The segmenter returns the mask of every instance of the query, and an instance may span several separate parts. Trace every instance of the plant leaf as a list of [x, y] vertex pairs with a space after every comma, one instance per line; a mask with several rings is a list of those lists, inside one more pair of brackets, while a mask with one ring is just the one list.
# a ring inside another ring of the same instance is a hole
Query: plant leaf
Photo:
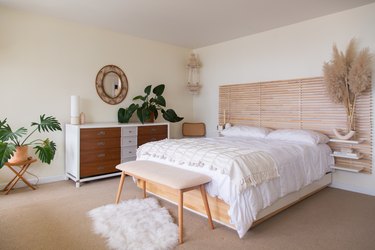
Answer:
[[54, 157], [56, 150], [56, 145], [52, 140], [51, 142], [48, 138], [42, 142], [40, 145], [35, 146], [34, 149], [36, 149], [35, 154], [37, 154], [39, 159], [44, 163], [50, 164]]
[[166, 120], [175, 123], [173, 122], [178, 122], [184, 119], [183, 117], [179, 117], [173, 109], [167, 109], [166, 111], [162, 110], [163, 116], [164, 119]]
[[141, 107], [137, 109], [137, 116], [139, 120], [140, 120], [143, 125], [144, 123], [143, 114], [142, 109], [143, 111], [142, 107]]
[[158, 96], [162, 95], [164, 91], [165, 87], [165, 85], [163, 84], [161, 84], [157, 86], [153, 89], [153, 93]]
[[15, 151], [16, 149], [15, 145], [11, 143], [5, 143], [0, 141], [0, 169], [4, 166], [5, 162], [7, 162], [11, 157]]
[[144, 90], [144, 92], [148, 95], [146, 96], [150, 95], [151, 91], [151, 89], [152, 85], [148, 85]]
[[2, 126], [0, 129], [0, 140], [4, 142], [9, 141], [7, 140], [12, 140], [14, 143], [19, 144], [18, 139], [25, 135], [27, 133], [27, 129], [23, 127], [20, 128], [13, 132], [8, 124], [2, 124]]
[[118, 111], [118, 122], [121, 123], [128, 123], [130, 119], [133, 114], [137, 109], [140, 106], [137, 104], [132, 103], [128, 108], [124, 109], [125, 108], [120, 108]]
[[166, 106], [166, 102], [163, 96], [157, 96], [156, 100], [155, 98], [155, 103], [156, 103], [161, 106], [165, 107]]
[[136, 100], [139, 100], [137, 99], [144, 101], [145, 101], [146, 97], [144, 97], [140, 95], [137, 96], [133, 98], [133, 101]]
[[56, 130], [62, 131], [61, 126], [60, 124], [55, 117], [51, 116], [45, 117], [45, 114], [44, 114], [40, 116], [40, 123], [32, 122], [31, 126], [37, 126], [37, 130], [40, 132], [43, 131], [43, 132], [58, 131]]

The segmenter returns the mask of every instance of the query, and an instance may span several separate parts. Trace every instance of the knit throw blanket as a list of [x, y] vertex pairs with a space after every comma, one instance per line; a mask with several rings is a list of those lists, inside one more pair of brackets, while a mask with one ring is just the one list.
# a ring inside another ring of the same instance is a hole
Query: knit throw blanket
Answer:
[[151, 160], [168, 162], [172, 165], [176, 165], [191, 168], [203, 168], [229, 176], [233, 184], [237, 186], [239, 192], [250, 186], [255, 186], [263, 182], [279, 177], [276, 164], [270, 154], [250, 147], [236, 147], [232, 145], [227, 145], [221, 140], [219, 141], [214, 138], [201, 138], [197, 139], [167, 139], [160, 141], [147, 143], [140, 146], [137, 152], [137, 160]]

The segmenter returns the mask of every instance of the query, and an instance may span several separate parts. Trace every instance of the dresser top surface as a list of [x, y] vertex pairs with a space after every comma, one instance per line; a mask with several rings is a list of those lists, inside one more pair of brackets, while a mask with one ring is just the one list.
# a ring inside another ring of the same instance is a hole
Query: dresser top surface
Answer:
[[138, 123], [113, 123], [107, 122], [109, 123], [87, 123], [80, 125], [78, 125], [66, 124], [67, 128], [69, 125], [69, 127], [86, 128], [101, 128], [118, 127], [122, 127], [147, 126], [170, 125], [169, 124], [168, 122], [154, 123], [144, 123], [146, 124]]

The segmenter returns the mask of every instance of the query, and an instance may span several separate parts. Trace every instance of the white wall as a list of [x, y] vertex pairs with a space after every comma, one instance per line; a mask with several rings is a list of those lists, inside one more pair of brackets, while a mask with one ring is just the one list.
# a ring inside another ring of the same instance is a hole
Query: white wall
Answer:
[[[194, 97], [194, 119], [206, 122], [208, 135], [215, 136], [218, 117], [218, 86], [231, 83], [246, 83], [262, 81], [289, 79], [306, 77], [321, 76], [323, 62], [331, 60], [332, 43], [336, 42], [340, 49], [345, 49], [351, 38], [356, 37], [359, 41], [360, 47], [370, 47], [373, 53], [375, 49], [375, 3], [362, 7], [288, 26], [214, 45], [202, 48], [196, 50], [202, 63], [201, 80], [203, 87], [199, 96]], [[334, 175], [333, 186], [375, 195], [375, 175], [355, 174], [344, 172], [336, 172]], [[375, 65], [374, 68], [374, 76], [375, 80]]]
[[[132, 97], [142, 93], [145, 86], [149, 84], [166, 84], [165, 96], [167, 101], [167, 106], [176, 110], [178, 114], [189, 120], [193, 117], [192, 98], [185, 86], [187, 80], [185, 65], [191, 50], [86, 26], [46, 17], [0, 7], [0, 87], [1, 91], [0, 106], [0, 119], [8, 118], [8, 122], [15, 128], [23, 126], [28, 127], [32, 121], [37, 121], [42, 113], [55, 116], [62, 124], [69, 123], [70, 109], [70, 95], [79, 95], [81, 99], [81, 111], [85, 112], [87, 122], [117, 122], [117, 109], [130, 105]], [[95, 85], [96, 74], [106, 64], [113, 64], [119, 66], [126, 73], [129, 83], [129, 91], [125, 100], [119, 105], [112, 106], [103, 102], [97, 95]], [[64, 173], [64, 131], [47, 135], [57, 143], [57, 156], [50, 166], [38, 163], [30, 169], [41, 178], [53, 180], [61, 178]], [[5, 167], [0, 170], [0, 185], [6, 183], [12, 176]], [[180, 137], [180, 124], [172, 124], [172, 137]]]

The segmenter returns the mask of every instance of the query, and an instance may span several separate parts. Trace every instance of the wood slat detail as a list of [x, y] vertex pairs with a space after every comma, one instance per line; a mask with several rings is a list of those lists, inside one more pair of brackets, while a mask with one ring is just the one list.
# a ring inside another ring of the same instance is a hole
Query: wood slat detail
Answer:
[[[308, 78], [241, 84], [222, 85], [219, 89], [219, 124], [226, 122], [236, 125], [244, 125], [261, 126], [276, 129], [283, 128], [310, 129], [318, 131], [325, 134], [331, 138], [334, 138], [333, 129], [346, 129], [346, 115], [345, 110], [342, 104], [337, 104], [332, 102], [327, 94], [326, 88], [323, 77]], [[331, 143], [329, 144], [333, 150], [339, 150], [347, 148], [352, 148], [365, 156], [361, 160], [342, 159], [335, 159], [337, 165], [359, 167], [363, 167], [365, 173], [372, 173], [372, 97], [370, 88], [357, 99], [356, 108], [356, 134], [354, 139], [364, 139], [365, 141], [358, 145], [345, 145], [341, 143]], [[224, 118], [224, 109], [226, 118]]]

